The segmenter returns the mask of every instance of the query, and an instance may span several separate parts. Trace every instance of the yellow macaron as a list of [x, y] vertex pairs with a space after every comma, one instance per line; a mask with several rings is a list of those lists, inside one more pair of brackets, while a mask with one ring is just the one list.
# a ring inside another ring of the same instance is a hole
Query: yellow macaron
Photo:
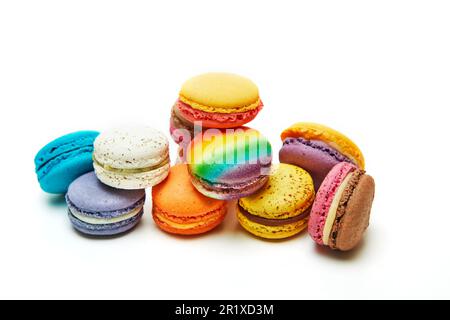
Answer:
[[206, 112], [223, 113], [227, 114], [232, 113], [238, 113], [250, 111], [259, 108], [261, 104], [260, 100], [258, 87], [249, 79], [238, 75], [227, 73], [206, 73], [194, 77], [186, 81], [181, 88], [179, 95], [179, 100], [188, 105], [194, 109]]
[[343, 134], [329, 127], [320, 124], [305, 122], [299, 122], [289, 127], [281, 133], [281, 138], [283, 142], [287, 138], [302, 138], [308, 140], [318, 140], [324, 142], [352, 160], [359, 168], [364, 169], [365, 165], [364, 157], [361, 151], [355, 143]]
[[279, 164], [274, 167], [272, 172], [266, 185], [256, 193], [250, 196], [240, 199], [238, 203], [237, 214], [238, 220], [244, 229], [253, 234], [260, 237], [270, 239], [280, 239], [292, 236], [300, 232], [307, 227], [310, 208], [314, 200], [315, 194], [313, 181], [310, 175], [304, 170], [296, 166], [287, 164]]

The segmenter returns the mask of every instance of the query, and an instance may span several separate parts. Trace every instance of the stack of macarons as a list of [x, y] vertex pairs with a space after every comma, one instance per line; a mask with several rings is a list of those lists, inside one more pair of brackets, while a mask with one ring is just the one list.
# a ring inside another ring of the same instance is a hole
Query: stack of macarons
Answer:
[[162, 133], [149, 127], [122, 127], [100, 133], [93, 131], [82, 131], [68, 134], [49, 143], [39, 151], [35, 159], [36, 172], [42, 189], [47, 192], [57, 194], [65, 194], [69, 218], [75, 229], [84, 234], [96, 236], [108, 236], [120, 234], [131, 229], [138, 224], [143, 214], [143, 209], [145, 201], [145, 188], [154, 186], [163, 181], [168, 175], [170, 166], [168, 138]]
[[178, 98], [172, 108], [170, 123], [170, 129], [172, 136], [176, 142], [180, 142], [184, 136], [183, 131], [188, 134], [191, 140], [194, 135], [194, 124], [202, 125], [200, 129], [215, 128], [234, 128], [242, 126], [254, 119], [263, 106], [257, 86], [250, 80], [244, 77], [238, 75], [226, 73], [207, 73], [199, 75], [188, 80], [182, 85]]
[[354, 248], [361, 240], [364, 232], [369, 224], [369, 220], [375, 189], [374, 179], [365, 173], [364, 169], [365, 163], [363, 154], [355, 143], [342, 133], [326, 126], [314, 123], [301, 122], [295, 124], [284, 130], [281, 134], [283, 145], [279, 153], [280, 162], [298, 166], [308, 171], [312, 176], [317, 194], [311, 210], [308, 231], [313, 240], [317, 243], [335, 249], [346, 251]]
[[224, 129], [241, 127], [254, 119], [263, 107], [258, 88], [251, 80], [238, 75], [227, 73], [203, 73], [188, 80], [182, 85], [178, 98], [172, 108], [170, 120], [170, 132], [173, 139], [179, 146], [180, 159], [184, 160], [186, 149], [193, 138], [199, 133], [208, 129]]
[[84, 234], [96, 236], [111, 236], [130, 230], [138, 224], [143, 215], [147, 188], [151, 188], [153, 221], [162, 231], [180, 235], [195, 235], [210, 231], [220, 225], [230, 207], [236, 212], [237, 220], [244, 230], [258, 237], [268, 239], [282, 239], [291, 237], [306, 229], [315, 242], [330, 248], [344, 251], [352, 249], [360, 242], [368, 225], [375, 187], [374, 180], [364, 172], [365, 162], [362, 153], [354, 142], [338, 131], [320, 124], [304, 122], [294, 124], [280, 133], [283, 144], [279, 152], [280, 164], [272, 164], [273, 153], [270, 141], [258, 131], [244, 125], [254, 119], [263, 107], [257, 86], [249, 79], [229, 73], [208, 73], [191, 78], [182, 85], [178, 98], [171, 109], [170, 134], [179, 147], [179, 164], [171, 167], [169, 155], [169, 141], [163, 133], [148, 127], [121, 127], [99, 133], [95, 131], [81, 131], [62, 136], [43, 147], [35, 157], [36, 172], [41, 188], [48, 193], [65, 194], [69, 218], [74, 228]]

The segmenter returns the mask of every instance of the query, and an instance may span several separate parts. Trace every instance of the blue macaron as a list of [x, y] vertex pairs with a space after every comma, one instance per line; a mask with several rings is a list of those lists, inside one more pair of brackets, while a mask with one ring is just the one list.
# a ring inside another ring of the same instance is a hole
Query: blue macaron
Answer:
[[143, 214], [143, 208], [145, 200], [145, 190], [130, 190], [116, 189], [108, 186], [99, 181], [94, 172], [89, 172], [76, 179], [69, 187], [66, 197], [69, 218], [75, 229], [85, 234], [97, 236], [106, 236], [119, 234], [129, 230], [138, 224]]
[[38, 152], [34, 160], [35, 164], [35, 171], [42, 190], [49, 193], [60, 194], [66, 193], [69, 186], [74, 180], [85, 173], [93, 170], [93, 162], [92, 158], [93, 146], [93, 142], [100, 133], [95, 131], [80, 131], [65, 135], [49, 143]]

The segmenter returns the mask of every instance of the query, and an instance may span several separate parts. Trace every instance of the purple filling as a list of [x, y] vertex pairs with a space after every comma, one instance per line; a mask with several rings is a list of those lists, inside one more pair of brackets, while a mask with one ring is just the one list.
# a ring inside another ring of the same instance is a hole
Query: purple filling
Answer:
[[310, 173], [313, 179], [316, 191], [330, 170], [337, 164], [341, 162], [347, 162], [354, 163], [348, 157], [321, 141], [315, 140], [307, 140], [300, 138], [293, 138], [289, 137], [284, 140], [283, 146], [279, 153], [279, 158], [281, 163], [286, 163], [298, 166], [304, 169]]
[[284, 140], [283, 145], [300, 144], [302, 144], [315, 149], [320, 150], [328, 154], [332, 157], [333, 157], [339, 162], [345, 162], [354, 163], [352, 160], [338, 151], [331, 147], [327, 144], [321, 141], [317, 140], [306, 140], [302, 138], [291, 138], [289, 137]]

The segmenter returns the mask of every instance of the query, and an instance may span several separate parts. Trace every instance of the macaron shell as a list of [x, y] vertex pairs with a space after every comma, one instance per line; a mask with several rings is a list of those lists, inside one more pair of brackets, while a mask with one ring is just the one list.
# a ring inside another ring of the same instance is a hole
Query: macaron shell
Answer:
[[353, 164], [342, 162], [335, 166], [330, 172], [324, 180], [317, 193], [311, 211], [308, 227], [308, 231], [310, 235], [316, 243], [323, 245], [323, 232], [329, 210], [336, 192], [341, 184], [349, 173], [357, 169]]
[[52, 141], [43, 147], [37, 154], [34, 160], [35, 166], [35, 170], [41, 189], [49, 193], [62, 194], [66, 192], [70, 184], [77, 178], [85, 173], [93, 170], [92, 163], [93, 142], [99, 133], [95, 131], [79, 131], [62, 136]]
[[186, 164], [178, 164], [171, 168], [168, 178], [162, 183], [156, 186], [152, 189], [153, 201], [153, 217], [157, 225], [165, 231], [178, 234], [199, 234], [211, 230], [221, 223], [225, 216], [227, 209], [226, 202], [209, 198], [198, 192], [192, 184], [190, 176], [188, 172]]
[[269, 239], [282, 239], [290, 237], [295, 235], [299, 233], [307, 227], [308, 223], [307, 224], [308, 218], [293, 223], [280, 226], [268, 226], [260, 224], [250, 220], [241, 213], [239, 209], [237, 209], [237, 217], [240, 224], [243, 228], [252, 234], [259, 237]]
[[283, 219], [297, 216], [310, 207], [314, 200], [315, 193], [312, 179], [308, 172], [299, 167], [287, 164], [279, 164], [273, 167], [267, 183], [256, 193], [247, 197], [240, 199], [239, 204], [251, 214], [269, 219]]
[[250, 80], [235, 74], [223, 73], [207, 73], [192, 78], [185, 82], [182, 87], [179, 95], [179, 99], [193, 108], [207, 112], [231, 113], [242, 112], [255, 109], [259, 106], [259, 92], [257, 86]]
[[373, 178], [368, 175], [363, 175], [360, 179], [349, 199], [346, 205], [345, 212], [339, 222], [335, 221], [337, 233], [335, 246], [331, 248], [345, 251], [353, 249], [361, 240], [365, 231], [369, 224], [370, 214], [375, 191], [375, 183]]
[[128, 174], [123, 174], [116, 172], [106, 170], [102, 167], [95, 163], [94, 164], [95, 172], [99, 180], [105, 184], [114, 188], [121, 189], [129, 190], [138, 189], [143, 189], [154, 186], [158, 184], [164, 180], [167, 176], [170, 168], [170, 164], [168, 163], [161, 167], [150, 171], [140, 173]]
[[[192, 217], [203, 216], [207, 213], [215, 211], [225, 206], [225, 202], [206, 197], [197, 191], [193, 186], [187, 169], [187, 165], [183, 164], [178, 164], [171, 168], [167, 179], [162, 183], [156, 186], [152, 189], [153, 201], [154, 204], [168, 212], [173, 212], [182, 220], [187, 217], [192, 218]], [[177, 201], [173, 201], [176, 196]]]
[[169, 155], [169, 143], [167, 137], [159, 131], [148, 127], [122, 127], [106, 131], [100, 134], [96, 139], [94, 143], [94, 156], [97, 161], [104, 166], [107, 166], [119, 169], [135, 169], [151, 167], [157, 165], [167, 159]]
[[314, 182], [315, 190], [318, 190], [325, 177], [334, 166], [340, 162], [334, 157], [327, 153], [315, 148], [313, 148], [303, 144], [288, 144], [290, 145], [285, 145], [280, 149], [279, 156], [280, 162], [298, 166], [309, 172]]
[[236, 179], [240, 181], [248, 181], [258, 178], [261, 174], [263, 167], [269, 167], [272, 159], [272, 150], [269, 141], [256, 130], [245, 127], [235, 128], [232, 132], [225, 132], [218, 130], [207, 130], [202, 134], [196, 136], [189, 146], [188, 150], [187, 158], [189, 162], [189, 169], [192, 175], [212, 183], [217, 183], [230, 184], [236, 182]]
[[102, 217], [116, 217], [133, 209], [138, 204], [145, 200], [145, 190], [123, 190], [112, 188], [100, 182], [94, 173], [95, 172], [89, 172], [75, 180], [69, 187], [66, 197], [71, 206], [74, 206], [78, 211], [89, 213], [100, 213]]
[[357, 145], [347, 137], [341, 133], [333, 129], [320, 124], [304, 122], [298, 122], [282, 132], [281, 137], [282, 141], [289, 137], [295, 138], [299, 137], [310, 140], [318, 140], [326, 142], [332, 147], [351, 159], [359, 168], [364, 169], [365, 165], [363, 154]]
[[39, 182], [41, 189], [48, 193], [59, 194], [63, 194], [67, 192], [68, 188], [73, 181], [82, 175], [93, 170], [92, 157], [92, 149], [81, 151], [80, 153], [76, 152], [77, 153], [66, 156], [51, 161], [54, 162], [50, 168], [46, 169], [46, 173], [41, 176]]
[[35, 157], [34, 162], [35, 162], [36, 170], [37, 171], [44, 165], [48, 162], [65, 154], [84, 148], [88, 147], [92, 151], [93, 146], [93, 142], [99, 134], [97, 131], [80, 131], [68, 134], [67, 134], [56, 139], [49, 143], [40, 150]]

